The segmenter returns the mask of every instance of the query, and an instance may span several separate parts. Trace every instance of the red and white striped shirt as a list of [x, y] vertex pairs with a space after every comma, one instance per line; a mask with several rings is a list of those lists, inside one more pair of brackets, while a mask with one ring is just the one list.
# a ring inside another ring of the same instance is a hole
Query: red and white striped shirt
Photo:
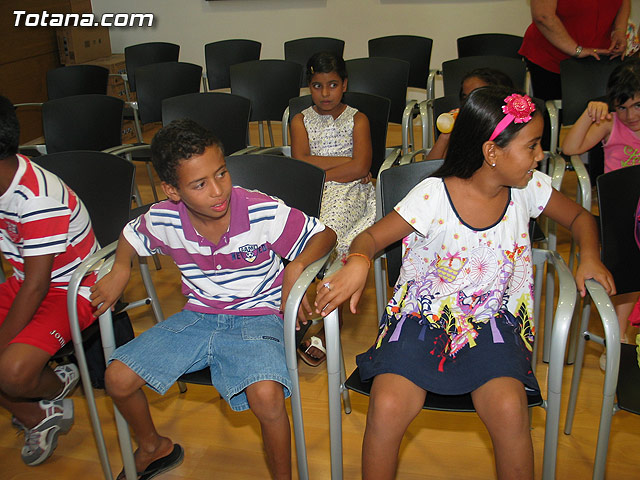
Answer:
[[[24, 281], [24, 257], [55, 254], [51, 277], [51, 286], [66, 289], [69, 281], [75, 269], [85, 258], [99, 249], [99, 245], [94, 235], [87, 209], [77, 196], [60, 178], [31, 162], [24, 156], [18, 155], [18, 169], [10, 186], [0, 198], [0, 247], [5, 257], [11, 264], [18, 280]], [[80, 293], [88, 299], [88, 288], [83, 288]], [[95, 280], [91, 278], [84, 285], [90, 284]]]

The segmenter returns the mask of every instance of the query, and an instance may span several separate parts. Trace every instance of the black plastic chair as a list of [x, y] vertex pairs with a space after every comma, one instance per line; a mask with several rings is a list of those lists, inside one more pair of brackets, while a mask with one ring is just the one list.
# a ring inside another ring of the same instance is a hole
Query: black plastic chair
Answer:
[[519, 59], [523, 59], [518, 52], [523, 41], [523, 37], [515, 35], [496, 33], [485, 33], [483, 34], [478, 34], [461, 37], [457, 39], [457, 49], [459, 58], [472, 56], [485, 55], [494, 55]]
[[99, 94], [106, 95], [109, 75], [109, 70], [103, 67], [95, 65], [71, 65], [47, 71], [46, 79], [48, 99], [52, 100], [69, 96], [88, 94]]
[[[293, 62], [300, 64], [304, 72], [309, 58], [316, 53], [326, 51], [332, 52], [341, 57], [343, 57], [345, 42], [339, 39], [324, 37], [307, 37], [286, 41], [284, 44], [284, 59]], [[300, 87], [307, 87], [307, 80], [303, 74], [300, 81]]]
[[[101, 256], [101, 252], [108, 251], [112, 253], [120, 233], [130, 217], [131, 198], [134, 181], [135, 167], [125, 159], [102, 152], [88, 151], [73, 151], [40, 156], [33, 161], [61, 178], [78, 196], [87, 208], [95, 234], [103, 249], [93, 256]], [[78, 326], [76, 311], [75, 322], [71, 322], [74, 352], [80, 370], [84, 393], [87, 401], [90, 417], [105, 478], [113, 478], [95, 401], [93, 390], [82, 343], [83, 338]], [[151, 303], [156, 322], [164, 319], [158, 298], [145, 261], [141, 260], [140, 271], [148, 297], [142, 300], [130, 303], [127, 309]], [[105, 323], [100, 319], [100, 330], [109, 330], [113, 340], [113, 329], [111, 324]], [[103, 344], [106, 348], [113, 345], [103, 336]], [[69, 287], [71, 292], [74, 281], [73, 277]], [[95, 322], [90, 328], [95, 328], [99, 322]]]
[[389, 115], [389, 123], [401, 124], [402, 144], [402, 153], [407, 153], [412, 147], [410, 136], [414, 108], [417, 104], [416, 100], [406, 101], [410, 66], [409, 62], [395, 58], [379, 57], [369, 57], [350, 60], [346, 61], [347, 71], [349, 77], [347, 91], [366, 93], [381, 96], [389, 99], [391, 103]]
[[[584, 298], [584, 306], [564, 433], [571, 434], [586, 343], [588, 339], [606, 345], [607, 351], [603, 397], [593, 475], [594, 479], [604, 479], [609, 438], [613, 414], [619, 409], [640, 415], [640, 369], [635, 345], [621, 345], [618, 320], [609, 298], [602, 287], [593, 280], [587, 283], [588, 296]], [[640, 195], [640, 164], [613, 171], [598, 177], [596, 182], [598, 193], [601, 251], [601, 260], [614, 277], [617, 294], [640, 291], [640, 253], [634, 237], [635, 213]], [[588, 330], [590, 314], [590, 300], [594, 301], [604, 327], [605, 337], [601, 338]]]
[[162, 103], [162, 118], [164, 126], [176, 119], [189, 118], [214, 133], [222, 142], [226, 154], [231, 154], [246, 148], [249, 130], [250, 101], [246, 98], [231, 94], [214, 92], [206, 93], [193, 93], [165, 99]]
[[433, 42], [431, 38], [411, 35], [394, 35], [370, 39], [368, 42], [368, 51], [369, 57], [381, 57], [394, 58], [406, 61], [410, 64], [408, 83], [408, 87], [418, 88], [426, 90], [427, 86]]
[[102, 94], [86, 94], [66, 97], [48, 101], [43, 104], [42, 112], [45, 143], [47, 153], [52, 153], [75, 150], [89, 150], [98, 151], [121, 145], [122, 118], [124, 102], [120, 99]]
[[247, 98], [251, 101], [251, 113], [250, 120], [259, 122], [260, 147], [264, 147], [264, 136], [263, 121], [267, 121], [271, 145], [274, 145], [273, 135], [270, 121], [281, 121], [283, 113], [287, 107], [290, 99], [299, 96], [302, 68], [298, 63], [282, 60], [258, 60], [230, 66], [231, 93]]
[[243, 39], [231, 39], [209, 43], [204, 46], [206, 73], [205, 91], [225, 88], [230, 88], [230, 66], [236, 64], [260, 59], [261, 48], [262, 44], [258, 41]]
[[181, 62], [166, 62], [151, 64], [138, 68], [136, 72], [137, 80], [137, 95], [138, 101], [133, 104], [138, 144], [121, 148], [111, 152], [119, 155], [128, 154], [131, 160], [145, 162], [146, 167], [155, 201], [159, 201], [150, 164], [150, 156], [148, 145], [143, 143], [142, 132], [142, 125], [162, 121], [162, 101], [167, 98], [185, 94], [199, 92], [202, 66]]
[[177, 62], [179, 57], [180, 46], [176, 44], [164, 42], [149, 42], [126, 47], [124, 50], [126, 69], [127, 72], [126, 77], [127, 93], [137, 91], [137, 86], [136, 77], [138, 68], [155, 63], [172, 62]]
[[460, 90], [461, 80], [468, 72], [478, 68], [492, 68], [501, 71], [510, 77], [516, 87], [521, 90], [525, 90], [526, 72], [526, 66], [524, 62], [517, 59], [492, 55], [484, 55], [482, 56], [473, 56], [456, 59], [443, 62], [442, 67], [444, 90], [444, 95], [458, 95]]

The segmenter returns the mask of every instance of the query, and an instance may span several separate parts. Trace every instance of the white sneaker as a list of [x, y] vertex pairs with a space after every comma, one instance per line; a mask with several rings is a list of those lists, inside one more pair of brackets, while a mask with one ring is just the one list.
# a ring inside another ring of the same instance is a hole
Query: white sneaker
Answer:
[[71, 428], [74, 418], [74, 412], [73, 401], [70, 399], [55, 401], [49, 401], [43, 400], [39, 402], [40, 407], [45, 411], [45, 418], [37, 425], [31, 429], [25, 429], [25, 442], [21, 452], [21, 457], [25, 464], [29, 466], [35, 466], [40, 464], [46, 460], [53, 452], [57, 445], [57, 438], [59, 433], [66, 433]]
[[66, 398], [73, 390], [77, 386], [80, 376], [78, 368], [75, 364], [70, 363], [68, 364], [58, 365], [54, 370], [54, 372], [59, 378], [64, 385], [63, 391], [50, 401], [57, 401]]

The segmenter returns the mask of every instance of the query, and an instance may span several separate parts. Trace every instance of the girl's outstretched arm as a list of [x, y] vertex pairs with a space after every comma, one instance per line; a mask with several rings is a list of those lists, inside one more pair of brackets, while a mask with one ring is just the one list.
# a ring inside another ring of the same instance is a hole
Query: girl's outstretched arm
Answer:
[[580, 249], [580, 262], [575, 276], [577, 288], [583, 298], [587, 292], [584, 283], [586, 279], [594, 279], [602, 284], [609, 295], [615, 295], [616, 291], [613, 277], [600, 260], [599, 238], [597, 226], [592, 215], [582, 207], [557, 191], [553, 189], [551, 196], [543, 212], [547, 216], [569, 230]]
[[562, 151], [567, 155], [575, 155], [584, 153], [593, 147], [599, 142], [608, 137], [611, 132], [613, 125], [613, 116], [608, 110], [608, 104], [594, 101], [589, 103], [585, 110], [564, 138], [562, 145]]
[[365, 286], [371, 260], [375, 254], [394, 242], [403, 238], [415, 230], [397, 213], [393, 211], [357, 236], [353, 241], [350, 247], [350, 252], [346, 264], [337, 272], [333, 275], [325, 278], [323, 282], [318, 284], [315, 303], [316, 311], [324, 317], [349, 298], [351, 313], [356, 313], [356, 308]]
[[326, 171], [330, 169], [341, 165], [351, 161], [351, 157], [338, 157], [318, 156], [310, 154], [309, 138], [304, 124], [303, 115], [300, 113], [295, 115], [291, 123], [291, 153], [293, 158], [310, 163]]

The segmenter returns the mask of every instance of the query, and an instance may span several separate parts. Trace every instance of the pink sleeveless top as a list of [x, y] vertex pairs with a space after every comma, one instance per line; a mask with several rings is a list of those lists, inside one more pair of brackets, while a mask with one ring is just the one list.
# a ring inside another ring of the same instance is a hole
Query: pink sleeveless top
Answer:
[[630, 129], [620, 121], [618, 120], [617, 115], [613, 112], [614, 121], [611, 133], [607, 141], [603, 143], [605, 162], [604, 169], [605, 173], [629, 166], [640, 164], [640, 138]]

